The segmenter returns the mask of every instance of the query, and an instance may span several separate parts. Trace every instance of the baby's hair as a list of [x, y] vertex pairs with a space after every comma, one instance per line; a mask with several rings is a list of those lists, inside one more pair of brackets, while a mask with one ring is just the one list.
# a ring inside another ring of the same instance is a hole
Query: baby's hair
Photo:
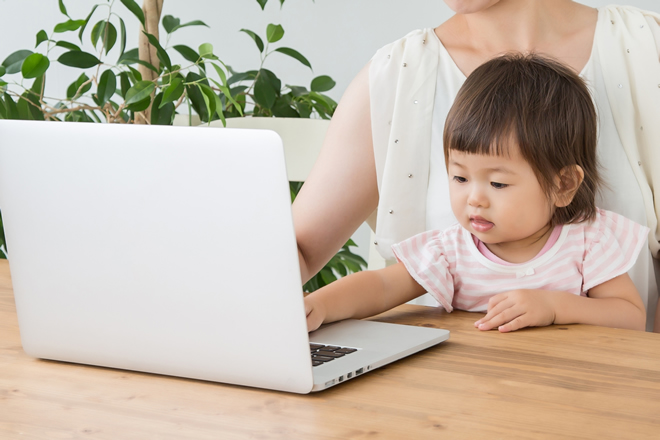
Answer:
[[568, 206], [557, 208], [551, 220], [552, 225], [574, 223], [593, 219], [596, 213], [595, 196], [601, 183], [596, 151], [597, 139], [597, 115], [589, 92], [583, 80], [568, 67], [552, 59], [535, 54], [510, 53], [490, 60], [473, 71], [460, 89], [446, 120], [443, 138], [445, 161], [449, 163], [449, 151], [454, 150], [470, 154], [505, 155], [512, 144], [519, 147], [521, 155], [530, 165], [549, 200], [558, 191], [556, 179], [563, 168], [579, 165], [584, 173], [584, 180]]

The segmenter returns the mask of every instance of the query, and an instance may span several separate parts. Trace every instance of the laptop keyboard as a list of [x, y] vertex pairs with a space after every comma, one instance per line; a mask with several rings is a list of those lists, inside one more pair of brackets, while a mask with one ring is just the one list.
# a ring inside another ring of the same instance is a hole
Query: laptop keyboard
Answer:
[[352, 353], [356, 352], [358, 349], [345, 347], [310, 343], [310, 348], [312, 360], [312, 365], [315, 367]]

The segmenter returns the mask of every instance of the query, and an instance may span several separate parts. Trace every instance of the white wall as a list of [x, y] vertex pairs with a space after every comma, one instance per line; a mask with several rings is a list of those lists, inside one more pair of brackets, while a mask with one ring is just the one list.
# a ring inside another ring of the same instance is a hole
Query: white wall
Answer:
[[[245, 27], [263, 36], [268, 23], [282, 24], [286, 33], [280, 44], [296, 49], [309, 59], [314, 69], [313, 73], [296, 61], [278, 53], [272, 55], [265, 66], [275, 72], [285, 83], [308, 86], [314, 75], [330, 75], [338, 84], [328, 95], [338, 100], [354, 75], [370, 58], [379, 47], [406, 34], [413, 29], [436, 26], [452, 15], [450, 9], [440, 0], [286, 0], [284, 6], [280, 9], [278, 0], [270, 0], [263, 13], [255, 0], [164, 0], [164, 13], [179, 17], [184, 22], [199, 19], [207, 23], [211, 28], [198, 27], [184, 28], [175, 33], [169, 44], [186, 44], [196, 49], [200, 43], [209, 42], [213, 44], [219, 57], [237, 70], [246, 70], [258, 67], [259, 60], [257, 48], [248, 36], [238, 31]], [[55, 0], [0, 0], [0, 15], [3, 19], [0, 28], [0, 61], [15, 50], [34, 48], [35, 34], [42, 28], [49, 33], [55, 24], [63, 20]], [[54, 63], [49, 79], [48, 92], [54, 96], [62, 95], [67, 85], [75, 79], [71, 70]], [[137, 20], [116, 0], [114, 9], [127, 23], [129, 35], [128, 49], [137, 46]], [[85, 17], [93, 2], [89, 0], [64, 0], [71, 16], [76, 19]], [[628, 0], [622, 2], [660, 13], [660, 0]], [[612, 3], [606, 0], [583, 0], [582, 3], [595, 7]], [[92, 50], [89, 40], [92, 23], [87, 31], [85, 40], [88, 50]], [[95, 22], [103, 17], [100, 7]]]
[[[378, 48], [418, 28], [436, 26], [451, 16], [449, 8], [440, 0], [286, 0], [284, 6], [280, 9], [278, 0], [269, 0], [266, 10], [262, 11], [255, 0], [165, 0], [163, 16], [169, 14], [179, 18], [184, 22], [199, 19], [207, 23], [210, 28], [198, 27], [183, 28], [175, 33], [169, 44], [186, 44], [196, 49], [199, 44], [206, 42], [214, 44], [216, 54], [226, 63], [240, 71], [259, 68], [259, 56], [253, 41], [238, 30], [247, 28], [265, 37], [265, 29], [268, 23], [282, 24], [286, 33], [278, 45], [292, 47], [307, 57], [314, 69], [313, 73], [296, 61], [278, 53], [272, 55], [264, 66], [275, 72], [285, 83], [307, 86], [315, 75], [330, 75], [338, 84], [328, 94], [338, 101], [353, 77]], [[33, 49], [36, 33], [44, 28], [49, 34], [56, 23], [64, 20], [58, 9], [57, 0], [0, 0], [0, 62], [17, 49]], [[67, 86], [80, 74], [54, 62], [48, 75], [47, 96], [63, 97]], [[137, 20], [116, 0], [113, 10], [125, 19], [129, 34], [127, 48], [137, 47]], [[71, 16], [75, 19], [84, 18], [94, 2], [87, 0], [64, 0]], [[660, 13], [660, 0], [625, 0], [621, 2]], [[368, 231], [362, 228], [356, 238], [364, 255], [368, 248]], [[86, 50], [92, 51], [89, 34], [94, 23], [103, 17], [100, 7], [86, 32]], [[603, 6], [612, 2], [605, 0], [584, 0], [580, 2], [593, 7]], [[109, 59], [115, 59], [118, 54], [114, 48]], [[75, 34], [71, 33], [66, 37], [73, 38]]]

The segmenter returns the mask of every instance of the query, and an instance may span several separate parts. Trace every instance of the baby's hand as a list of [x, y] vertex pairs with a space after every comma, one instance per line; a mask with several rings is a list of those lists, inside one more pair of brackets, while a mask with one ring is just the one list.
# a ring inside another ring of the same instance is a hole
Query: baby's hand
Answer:
[[544, 326], [552, 324], [555, 318], [555, 312], [553, 300], [553, 292], [529, 289], [531, 290], [516, 290], [498, 294], [490, 298], [486, 316], [474, 323], [479, 330], [489, 330], [496, 328], [501, 332], [508, 332], [531, 326]]
[[323, 322], [325, 318], [326, 314], [325, 309], [321, 301], [315, 301], [311, 295], [304, 298], [305, 310], [307, 321], [308, 332], [318, 329]]

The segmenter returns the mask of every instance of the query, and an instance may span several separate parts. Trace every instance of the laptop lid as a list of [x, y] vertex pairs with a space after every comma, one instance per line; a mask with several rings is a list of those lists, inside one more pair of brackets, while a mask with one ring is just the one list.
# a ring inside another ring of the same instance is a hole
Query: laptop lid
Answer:
[[0, 205], [3, 215], [22, 344], [27, 353], [36, 357], [112, 367], [304, 393], [312, 390], [313, 382], [297, 255], [281, 139], [272, 131], [1, 120], [0, 125]]

